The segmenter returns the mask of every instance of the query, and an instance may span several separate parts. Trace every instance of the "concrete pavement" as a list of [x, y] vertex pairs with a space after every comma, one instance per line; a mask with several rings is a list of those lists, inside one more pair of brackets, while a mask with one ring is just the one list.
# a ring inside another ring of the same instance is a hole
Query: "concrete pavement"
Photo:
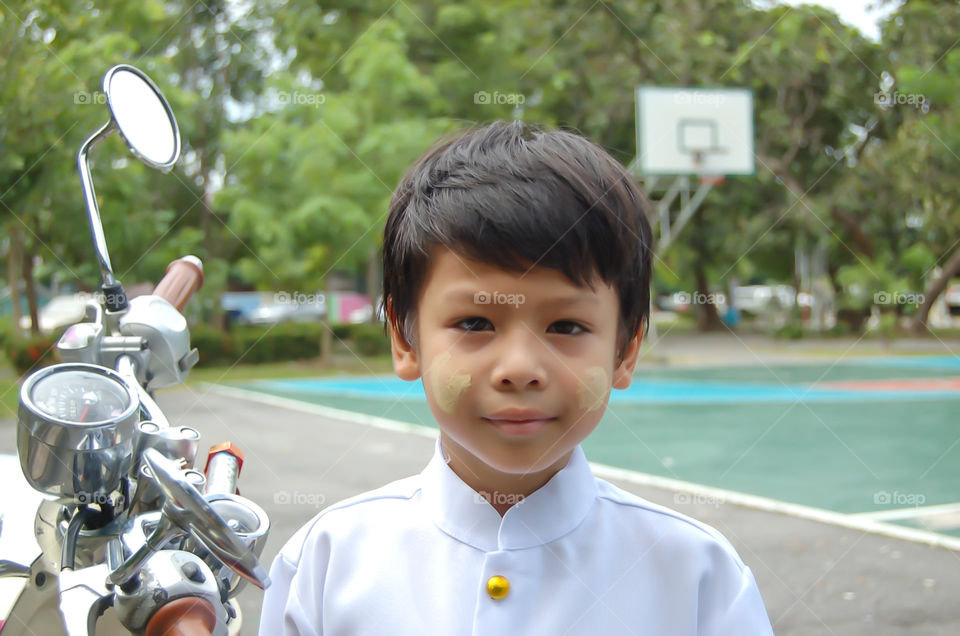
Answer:
[[[610, 480], [622, 488], [711, 524], [728, 538], [754, 573], [777, 635], [835, 634], [844, 635], [960, 634], [960, 606], [955, 599], [960, 586], [960, 552], [699, 497], [684, 496], [665, 489], [643, 486], [627, 481]], [[240, 492], [261, 504], [270, 516], [273, 528], [262, 558], [267, 568], [286, 539], [326, 505], [422, 470], [433, 452], [433, 440], [423, 436], [380, 428], [218, 394], [203, 386], [160, 392], [159, 403], [173, 425], [189, 425], [202, 431], [201, 451], [220, 441], [233, 440], [246, 454]], [[239, 596], [246, 620], [244, 634], [257, 633], [261, 592], [250, 586]], [[15, 422], [0, 420], [0, 453], [15, 453]]]

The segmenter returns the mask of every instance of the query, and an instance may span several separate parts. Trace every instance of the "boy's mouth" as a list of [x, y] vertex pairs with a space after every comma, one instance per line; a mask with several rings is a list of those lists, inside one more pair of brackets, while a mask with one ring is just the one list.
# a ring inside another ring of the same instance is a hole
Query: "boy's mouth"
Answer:
[[555, 417], [546, 417], [539, 419], [514, 419], [492, 418], [482, 418], [491, 424], [501, 432], [510, 435], [522, 436], [535, 434], [543, 429], [552, 421], [558, 419]]

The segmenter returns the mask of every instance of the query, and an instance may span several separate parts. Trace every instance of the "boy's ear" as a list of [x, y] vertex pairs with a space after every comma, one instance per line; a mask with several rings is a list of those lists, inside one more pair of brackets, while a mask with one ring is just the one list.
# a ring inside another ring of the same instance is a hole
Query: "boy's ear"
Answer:
[[394, 369], [398, 377], [406, 381], [414, 381], [420, 377], [420, 373], [419, 356], [416, 350], [407, 342], [402, 334], [397, 331], [391, 322], [390, 330], [391, 340], [391, 349]]
[[619, 364], [614, 371], [612, 387], [618, 389], [625, 389], [630, 386], [634, 369], [638, 361], [638, 355], [643, 336], [643, 332], [641, 328], [637, 333], [635, 337], [629, 341], [623, 360]]

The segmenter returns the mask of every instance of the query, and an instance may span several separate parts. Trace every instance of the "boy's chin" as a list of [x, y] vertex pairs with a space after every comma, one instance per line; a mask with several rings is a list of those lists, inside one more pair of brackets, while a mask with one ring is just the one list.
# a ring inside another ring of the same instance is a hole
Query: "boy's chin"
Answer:
[[[548, 451], [535, 445], [519, 445], [511, 448], [485, 449], [469, 450], [475, 457], [490, 468], [498, 472], [519, 477], [561, 468], [564, 463], [563, 459], [569, 456], [572, 449], [554, 447]], [[562, 465], [557, 466], [558, 462]]]

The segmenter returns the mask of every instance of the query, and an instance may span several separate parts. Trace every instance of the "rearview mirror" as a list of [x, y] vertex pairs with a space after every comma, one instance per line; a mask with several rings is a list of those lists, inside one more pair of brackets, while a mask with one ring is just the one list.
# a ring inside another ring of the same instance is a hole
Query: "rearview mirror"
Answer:
[[102, 288], [107, 297], [117, 299], [114, 304], [107, 304], [108, 311], [123, 311], [127, 306], [121, 287], [115, 279], [104, 235], [88, 159], [91, 150], [114, 131], [118, 131], [133, 154], [148, 166], [167, 172], [174, 166], [180, 156], [180, 138], [177, 123], [170, 106], [157, 86], [140, 70], [127, 64], [121, 64], [108, 69], [103, 80], [103, 88], [110, 113], [110, 120], [84, 141], [78, 152], [77, 161], [90, 227], [103, 281]]
[[169, 170], [177, 161], [180, 151], [180, 141], [178, 127], [170, 106], [154, 83], [138, 69], [128, 65], [119, 65], [110, 69], [104, 76], [103, 88], [111, 115], [122, 137], [132, 152], [147, 165], [165, 171]]

